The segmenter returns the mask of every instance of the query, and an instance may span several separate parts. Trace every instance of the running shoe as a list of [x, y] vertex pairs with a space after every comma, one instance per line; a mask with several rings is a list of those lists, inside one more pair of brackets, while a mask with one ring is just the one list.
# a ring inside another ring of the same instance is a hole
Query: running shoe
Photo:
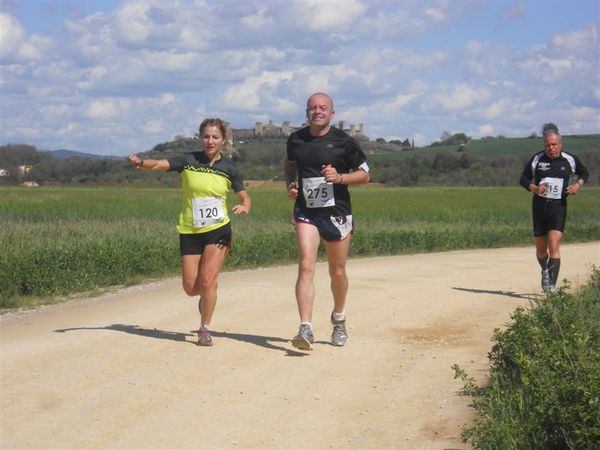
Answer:
[[202, 346], [212, 346], [213, 344], [209, 331], [206, 327], [202, 326], [198, 331], [198, 340], [197, 345]]
[[313, 350], [314, 337], [310, 324], [301, 324], [299, 328], [299, 332], [292, 340], [292, 345], [297, 348], [303, 350]]
[[541, 286], [544, 291], [549, 291], [552, 285], [551, 284], [550, 279], [550, 275], [548, 270], [542, 270], [541, 275]]
[[335, 320], [332, 311], [331, 318], [331, 322], [333, 326], [333, 329], [331, 337], [331, 343], [336, 346], [343, 346], [346, 344], [348, 337], [346, 330], [346, 318], [339, 320]]

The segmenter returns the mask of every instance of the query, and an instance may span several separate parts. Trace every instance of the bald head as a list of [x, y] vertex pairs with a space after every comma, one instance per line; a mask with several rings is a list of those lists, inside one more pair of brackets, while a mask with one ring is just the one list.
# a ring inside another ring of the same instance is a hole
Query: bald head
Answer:
[[318, 97], [319, 101], [325, 99], [329, 104], [332, 111], [333, 109], [333, 100], [328, 94], [320, 92], [318, 92], [313, 94], [308, 98], [307, 103], [307, 109], [309, 109], [309, 105], [310, 105], [312, 100], [316, 100]]

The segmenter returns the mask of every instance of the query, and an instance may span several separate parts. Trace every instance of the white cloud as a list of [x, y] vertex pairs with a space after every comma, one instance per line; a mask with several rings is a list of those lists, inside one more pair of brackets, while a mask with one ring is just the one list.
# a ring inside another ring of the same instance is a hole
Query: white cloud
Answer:
[[533, 79], [538, 80], [544, 83], [552, 83], [563, 79], [571, 72], [574, 67], [574, 64], [572, 60], [557, 57], [551, 58], [541, 56], [537, 56], [520, 62], [519, 65], [520, 69], [524, 71]]
[[466, 84], [462, 83], [453, 86], [449, 89], [444, 89], [444, 91], [434, 95], [433, 97], [434, 103], [440, 106], [445, 110], [450, 111], [457, 111], [472, 107], [486, 100], [489, 96], [489, 92], [484, 88], [474, 88]]
[[526, 4], [522, 1], [516, 1], [509, 5], [507, 9], [504, 13], [504, 17], [510, 20], [521, 20], [526, 12]]
[[494, 127], [493, 125], [488, 123], [483, 125], [479, 127], [478, 131], [480, 137], [492, 136], [494, 132]]
[[290, 73], [263, 72], [262, 74], [246, 78], [242, 83], [233, 85], [224, 92], [223, 97], [223, 102], [230, 108], [237, 108], [248, 111], [253, 111], [259, 107], [266, 108], [269, 106], [274, 107], [278, 104], [286, 109], [290, 102], [282, 102], [278, 100], [274, 106], [272, 99], [273, 94], [281, 83], [288, 81], [292, 78]]
[[551, 43], [555, 48], [564, 50], [577, 52], [583, 49], [586, 51], [591, 48], [598, 48], [598, 30], [597, 26], [591, 25], [586, 28], [569, 32], [558, 34], [552, 38]]
[[160, 106], [164, 106], [176, 103], [176, 96], [171, 93], [166, 93], [161, 95], [160, 100]]
[[147, 40], [150, 35], [152, 27], [152, 22], [147, 13], [152, 4], [144, 2], [130, 2], [122, 5], [116, 12], [114, 20], [114, 28], [117, 35], [125, 44], [142, 44]]
[[328, 33], [347, 30], [365, 11], [366, 7], [363, 3], [353, 0], [347, 0], [343, 2], [325, 2], [313, 0], [307, 1], [296, 1], [290, 5], [291, 15], [299, 26], [309, 32], [315, 32]]
[[149, 70], [172, 72], [187, 72], [199, 66], [200, 62], [195, 54], [189, 53], [176, 53], [171, 51], [163, 52], [151, 52], [145, 51], [141, 53], [143, 54], [142, 64]]
[[[562, 25], [560, 33], [552, 33], [548, 18], [540, 18], [526, 2], [505, 3], [436, 1], [413, 2], [361, 1], [220, 2], [194, 1], [132, 1], [123, 1], [113, 11], [94, 12], [80, 18], [72, 15], [50, 32], [41, 33], [32, 26], [45, 19], [19, 20], [4, 11], [0, 16], [0, 85], [3, 107], [0, 141], [24, 140], [48, 149], [58, 142], [98, 153], [147, 148], [178, 134], [193, 135], [204, 116], [220, 116], [241, 128], [252, 127], [255, 120], [300, 123], [304, 118], [304, 104], [309, 93], [325, 90], [334, 97], [338, 117], [349, 123], [365, 122], [367, 136], [415, 136], [418, 145], [437, 139], [444, 129], [478, 132], [493, 124], [493, 134], [515, 135], [539, 127], [551, 110], [565, 129], [597, 130], [599, 103], [598, 21], [594, 15]], [[37, 133], [31, 130], [30, 123], [39, 124]], [[526, 36], [520, 30], [532, 29]]]
[[191, 24], [183, 26], [181, 31], [180, 38], [183, 48], [190, 50], [201, 51], [209, 48], [209, 43], [207, 38], [207, 34], [204, 28], [200, 28]]
[[58, 129], [56, 132], [58, 136], [69, 136], [76, 132], [77, 128], [77, 124], [73, 122], [68, 122]]
[[435, 22], [440, 23], [444, 22], [446, 19], [444, 12], [441, 9], [437, 8], [427, 8], [425, 11], [425, 15], [430, 18]]
[[274, 18], [268, 15], [269, 13], [265, 8], [261, 8], [253, 14], [245, 16], [241, 20], [241, 24], [251, 30], [258, 32], [265, 29], [271, 28], [274, 24]]
[[105, 99], [101, 100], [96, 100], [90, 101], [83, 114], [88, 118], [102, 121], [107, 120], [116, 119], [126, 112], [130, 107], [130, 101], [126, 99]]
[[17, 57], [21, 46], [23, 43], [25, 36], [25, 32], [17, 20], [8, 14], [0, 13], [0, 61], [6, 61], [11, 60]]
[[152, 120], [148, 122], [147, 122], [143, 128], [144, 133], [153, 134], [159, 134], [163, 132], [164, 131], [162, 121], [158, 120]]
[[0, 64], [9, 63], [24, 63], [40, 61], [43, 57], [43, 50], [49, 47], [50, 40], [41, 36], [33, 35], [28, 39], [25, 31], [17, 19], [8, 14], [0, 13]]

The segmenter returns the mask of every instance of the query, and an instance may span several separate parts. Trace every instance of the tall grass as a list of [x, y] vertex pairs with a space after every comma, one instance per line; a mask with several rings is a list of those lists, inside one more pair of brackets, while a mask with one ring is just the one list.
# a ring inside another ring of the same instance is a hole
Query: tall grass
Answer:
[[[180, 209], [181, 189], [141, 188], [0, 188], [0, 307], [14, 307], [33, 299], [67, 295], [111, 286], [132, 284], [150, 278], [178, 274], [180, 270], [178, 240], [175, 226]], [[530, 194], [518, 188], [361, 188], [352, 189], [356, 226], [350, 256], [373, 256], [459, 249], [525, 245], [531, 242]], [[283, 191], [274, 189], [249, 190], [253, 203], [251, 215], [244, 217], [233, 216], [234, 242], [225, 270], [293, 263], [296, 259], [295, 235], [289, 221], [292, 205]], [[600, 239], [600, 189], [587, 187], [570, 202], [566, 242]]]

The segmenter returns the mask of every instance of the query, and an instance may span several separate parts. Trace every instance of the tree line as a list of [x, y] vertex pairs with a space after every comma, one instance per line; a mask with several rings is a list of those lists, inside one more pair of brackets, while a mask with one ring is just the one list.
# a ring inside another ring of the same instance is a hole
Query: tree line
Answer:
[[[431, 155], [419, 154], [419, 150], [410, 150], [410, 156], [403, 158], [373, 158], [369, 160], [372, 181], [391, 186], [421, 186], [442, 185], [465, 186], [515, 186], [526, 161], [520, 156], [500, 156], [488, 157], [474, 155], [455, 147], [447, 151]], [[160, 187], [177, 187], [180, 181], [177, 173], [151, 173], [132, 170], [127, 159], [102, 159], [82, 157], [73, 157], [66, 159], [55, 159], [50, 152], [42, 152], [32, 145], [20, 144], [8, 144], [0, 147], [0, 170], [4, 170], [4, 176], [0, 176], [0, 185], [14, 185], [33, 180], [41, 185], [67, 184], [78, 185], [106, 185], [135, 184]], [[232, 158], [238, 167], [243, 178], [249, 180], [280, 179], [285, 155], [285, 139], [271, 139], [244, 143], [226, 149], [226, 157]], [[159, 144], [149, 151], [140, 153], [141, 158], [162, 159], [183, 151], [201, 151], [198, 139], [180, 137], [175, 140]], [[591, 150], [579, 155], [592, 175], [590, 183], [598, 186], [600, 179], [600, 151]], [[389, 151], [389, 144], [369, 142], [369, 150], [375, 154]]]

